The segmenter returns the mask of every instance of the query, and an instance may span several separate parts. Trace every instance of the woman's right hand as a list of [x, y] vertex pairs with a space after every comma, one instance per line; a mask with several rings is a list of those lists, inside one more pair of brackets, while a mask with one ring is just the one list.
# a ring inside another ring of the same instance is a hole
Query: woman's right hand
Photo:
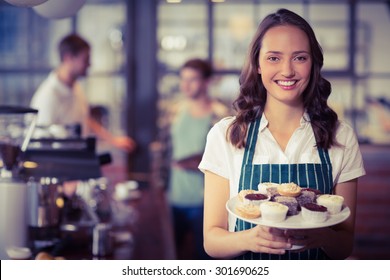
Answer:
[[281, 229], [274, 228], [258, 225], [248, 230], [247, 231], [247, 250], [252, 252], [259, 253], [280, 254], [284, 254], [286, 249], [290, 249], [292, 244], [288, 243], [288, 239], [285, 235], [285, 231]]

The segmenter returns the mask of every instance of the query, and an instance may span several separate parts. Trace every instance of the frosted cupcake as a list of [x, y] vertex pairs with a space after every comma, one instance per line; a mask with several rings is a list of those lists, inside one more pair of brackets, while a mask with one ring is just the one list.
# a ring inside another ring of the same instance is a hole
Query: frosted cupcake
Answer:
[[243, 217], [244, 218], [253, 219], [257, 218], [261, 216], [261, 212], [259, 206], [258, 206], [251, 204], [238, 204], [235, 209], [239, 216]]
[[294, 197], [280, 196], [278, 196], [274, 198], [274, 201], [282, 204], [287, 206], [288, 208], [287, 216], [290, 216], [297, 215], [299, 211], [298, 206], [299, 206], [296, 198]]
[[242, 190], [238, 193], [238, 197], [241, 202], [244, 202], [245, 197], [247, 194], [251, 194], [255, 193], [255, 190], [251, 189], [244, 189], [246, 190]]
[[304, 205], [303, 205], [301, 209], [302, 217], [305, 221], [315, 223], [321, 223], [327, 220], [328, 214], [327, 208], [324, 206], [313, 203], [308, 203]]
[[279, 184], [267, 182], [263, 183], [259, 183], [258, 186], [258, 191], [262, 194], [267, 194], [268, 196], [269, 192], [268, 189], [273, 188], [277, 188]]
[[300, 211], [300, 207], [306, 204], [307, 203], [315, 203], [316, 199], [316, 192], [308, 189], [303, 189], [302, 188], [301, 193], [296, 199], [299, 205], [299, 209]]
[[260, 206], [261, 215], [264, 220], [275, 222], [280, 222], [286, 219], [288, 208], [288, 207], [279, 203], [270, 201], [268, 201], [261, 203]]
[[342, 208], [344, 202], [344, 198], [342, 196], [336, 195], [331, 195], [325, 194], [317, 197], [317, 204], [320, 205], [325, 206], [330, 214], [336, 214], [340, 212]]
[[269, 197], [267, 195], [259, 193], [260, 192], [256, 192], [252, 193], [249, 193], [245, 195], [244, 200], [244, 204], [251, 204], [259, 206], [262, 202], [270, 200], [269, 199]]
[[278, 191], [281, 196], [295, 197], [299, 196], [301, 192], [301, 188], [296, 184], [292, 182], [290, 183], [286, 183], [280, 184], [277, 188]]

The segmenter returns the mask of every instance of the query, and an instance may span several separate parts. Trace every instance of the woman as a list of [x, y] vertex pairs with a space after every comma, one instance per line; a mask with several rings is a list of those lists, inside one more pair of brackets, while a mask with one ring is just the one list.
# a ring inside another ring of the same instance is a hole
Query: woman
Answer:
[[[280, 9], [276, 13], [268, 15], [259, 26], [251, 44], [247, 59], [240, 77], [240, 94], [234, 104], [237, 111], [236, 117], [225, 118], [214, 126], [209, 133], [203, 158], [199, 167], [205, 174], [205, 192], [204, 245], [207, 253], [216, 258], [271, 259], [305, 259], [346, 258], [351, 254], [353, 246], [357, 185], [357, 178], [365, 174], [361, 156], [356, 137], [351, 127], [337, 119], [337, 114], [326, 104], [331, 91], [330, 83], [322, 77], [320, 71], [323, 64], [323, 55], [312, 28], [302, 17], [286, 9]], [[352, 213], [347, 220], [337, 226], [310, 230], [284, 230], [241, 222], [228, 214], [225, 208], [225, 203], [243, 189], [256, 189], [259, 182], [272, 182], [276, 183], [301, 182], [300, 186], [317, 189], [324, 193], [333, 193], [343, 196]], [[304, 246], [300, 251], [290, 251], [293, 245]], [[316, 178], [316, 180], [303, 180], [307, 178]]]

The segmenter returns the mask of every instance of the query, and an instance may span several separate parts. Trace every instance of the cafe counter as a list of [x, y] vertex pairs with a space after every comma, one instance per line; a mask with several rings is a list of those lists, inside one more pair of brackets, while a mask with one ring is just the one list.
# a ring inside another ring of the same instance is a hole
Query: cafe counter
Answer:
[[146, 188], [137, 189], [129, 199], [116, 200], [112, 199], [112, 211], [109, 223], [111, 227], [110, 234], [110, 248], [109, 253], [99, 256], [93, 254], [93, 232], [89, 231], [70, 234], [62, 234], [61, 243], [48, 252], [54, 256], [72, 260], [94, 259], [129, 260], [141, 260], [156, 259], [161, 260], [168, 259], [176, 259], [172, 225], [170, 211], [166, 199], [164, 189], [150, 187]]

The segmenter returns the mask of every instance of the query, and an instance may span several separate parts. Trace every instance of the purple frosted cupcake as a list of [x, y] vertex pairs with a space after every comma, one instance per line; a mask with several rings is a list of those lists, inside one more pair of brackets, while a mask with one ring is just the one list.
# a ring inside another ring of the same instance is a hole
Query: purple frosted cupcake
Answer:
[[316, 199], [316, 193], [307, 189], [305, 189], [301, 191], [301, 193], [296, 199], [299, 205], [299, 208], [308, 203], [314, 203]]
[[288, 207], [287, 217], [288, 216], [290, 216], [297, 215], [299, 212], [297, 199], [294, 197], [280, 196], [276, 196], [275, 198], [274, 196], [274, 201], [282, 204]]

